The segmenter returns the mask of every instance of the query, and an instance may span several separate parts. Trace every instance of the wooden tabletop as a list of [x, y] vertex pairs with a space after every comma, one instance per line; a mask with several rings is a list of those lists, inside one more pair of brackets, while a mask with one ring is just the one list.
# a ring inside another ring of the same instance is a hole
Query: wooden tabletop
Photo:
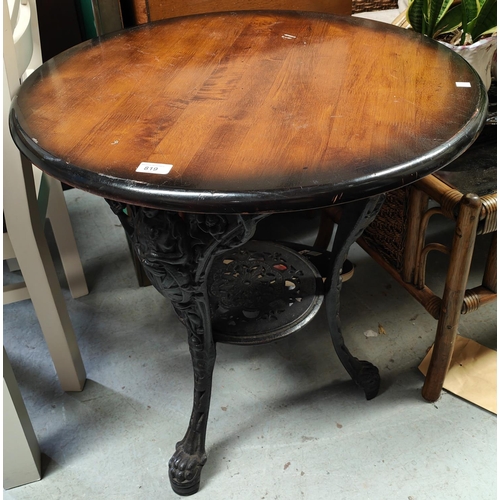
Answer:
[[16, 144], [39, 167], [62, 181], [104, 197], [145, 206], [191, 212], [266, 212], [304, 209], [342, 203], [402, 186], [438, 169], [464, 151], [476, 137], [484, 122], [487, 98], [480, 80], [464, 60], [443, 46], [409, 30], [357, 18], [308, 13], [270, 12], [221, 13], [172, 19], [127, 30], [80, 44], [47, 62], [25, 81], [11, 110], [10, 127]]

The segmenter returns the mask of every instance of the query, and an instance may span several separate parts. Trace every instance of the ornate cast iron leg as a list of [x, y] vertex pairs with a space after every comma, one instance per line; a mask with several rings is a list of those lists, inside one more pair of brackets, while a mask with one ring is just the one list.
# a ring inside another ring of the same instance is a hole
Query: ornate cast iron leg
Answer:
[[352, 356], [345, 344], [341, 331], [339, 314], [340, 302], [340, 292], [342, 284], [341, 273], [342, 265], [346, 258], [350, 247], [374, 218], [378, 212], [385, 196], [381, 195], [349, 204], [343, 211], [335, 237], [332, 250], [325, 295], [326, 309], [331, 335], [335, 350], [345, 368], [353, 380], [363, 389], [368, 400], [374, 398], [378, 393], [380, 382], [380, 376], [377, 368], [367, 361], [362, 361]]
[[176, 446], [176, 450], [169, 462], [169, 476], [173, 490], [180, 495], [191, 495], [199, 490], [201, 470], [206, 461], [205, 440], [212, 385], [212, 375], [216, 354], [212, 330], [206, 279], [214, 257], [247, 241], [253, 234], [256, 224], [263, 216], [181, 214], [158, 210], [137, 207], [109, 201], [110, 206], [120, 219], [145, 270], [148, 277], [157, 290], [171, 301], [180, 319], [186, 327], [194, 372], [194, 396], [192, 413], [185, 436]]

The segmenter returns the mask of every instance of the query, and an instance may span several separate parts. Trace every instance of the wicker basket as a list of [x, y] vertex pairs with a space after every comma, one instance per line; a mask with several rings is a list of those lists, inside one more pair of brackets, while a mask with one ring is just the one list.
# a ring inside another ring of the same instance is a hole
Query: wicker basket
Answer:
[[409, 187], [405, 187], [386, 193], [386, 199], [374, 221], [366, 228], [363, 234], [364, 241], [371, 247], [388, 263], [399, 272], [402, 272], [403, 262], [403, 256], [406, 238], [407, 228], [407, 216], [409, 204]]
[[398, 0], [353, 0], [352, 3], [352, 14], [357, 13], [375, 11], [379, 10], [396, 9], [398, 8]]

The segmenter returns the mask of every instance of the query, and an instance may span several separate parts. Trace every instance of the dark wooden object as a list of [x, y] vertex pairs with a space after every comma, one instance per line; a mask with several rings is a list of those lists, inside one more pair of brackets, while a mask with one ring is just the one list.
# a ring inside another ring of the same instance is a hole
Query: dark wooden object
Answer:
[[75, 45], [80, 43], [86, 39], [78, 0], [36, 0], [42, 57], [44, 62], [65, 50]]
[[[205, 442], [215, 351], [206, 283], [214, 257], [246, 242], [252, 235], [255, 224], [268, 213], [321, 207], [349, 203], [334, 241], [326, 285], [327, 313], [333, 344], [345, 368], [370, 399], [376, 395], [380, 381], [376, 367], [351, 355], [343, 341], [339, 319], [340, 270], [349, 247], [377, 213], [383, 192], [414, 181], [446, 164], [468, 147], [484, 124], [487, 100], [480, 80], [463, 59], [440, 45], [417, 34], [367, 20], [311, 13], [269, 11], [265, 12], [235, 12], [185, 17], [150, 24], [83, 43], [46, 63], [26, 80], [13, 104], [9, 124], [16, 145], [42, 170], [69, 184], [106, 198], [123, 224], [151, 283], [171, 301], [186, 327], [195, 376], [193, 410], [185, 437], [178, 444], [168, 468], [172, 487], [179, 494], [193, 494], [199, 487], [201, 469], [206, 460]], [[470, 87], [458, 87], [455, 82], [468, 82]]]
[[[341, 15], [352, 15], [352, 0], [243, 0], [192, 0], [185, 2], [158, 0], [124, 0], [123, 5], [135, 25], [176, 17], [213, 12], [256, 10], [292, 10], [327, 13]], [[386, 2], [391, 0], [381, 0]]]

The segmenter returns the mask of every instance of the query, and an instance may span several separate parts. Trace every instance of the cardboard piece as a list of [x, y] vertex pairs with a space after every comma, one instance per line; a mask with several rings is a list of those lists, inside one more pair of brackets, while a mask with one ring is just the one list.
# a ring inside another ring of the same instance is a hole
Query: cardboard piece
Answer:
[[[456, 341], [449, 371], [445, 378], [443, 388], [493, 413], [497, 413], [497, 352], [487, 348], [474, 341], [458, 335]], [[426, 376], [433, 348], [431, 348], [420, 365], [419, 370]]]

